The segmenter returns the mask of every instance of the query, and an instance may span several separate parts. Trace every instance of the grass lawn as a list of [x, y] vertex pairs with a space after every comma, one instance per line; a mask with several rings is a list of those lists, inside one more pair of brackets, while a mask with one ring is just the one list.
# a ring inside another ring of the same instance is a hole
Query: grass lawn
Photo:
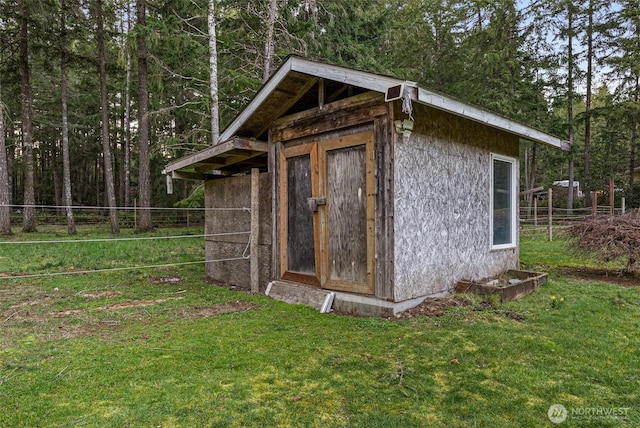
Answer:
[[[488, 305], [473, 297], [469, 306], [451, 308], [444, 316], [394, 320], [321, 314], [311, 309], [207, 284], [202, 264], [8, 280], [10, 275], [103, 269], [204, 260], [202, 237], [137, 241], [101, 242], [109, 233], [94, 229], [81, 230], [78, 237], [67, 238], [63, 229], [3, 238], [0, 244], [0, 427], [104, 426], [109, 427], [235, 426], [489, 427], [554, 427], [547, 413], [552, 404], [562, 404], [568, 411], [562, 427], [640, 426], [640, 287], [623, 287], [605, 282], [588, 281], [558, 274], [559, 268], [598, 264], [572, 256], [560, 238], [549, 244], [543, 236], [523, 237], [521, 253], [523, 268], [550, 272], [550, 280], [534, 293], [516, 302]], [[202, 230], [163, 230], [143, 236], [124, 231], [121, 238], [163, 236], [169, 234], [202, 234]], [[26, 240], [46, 240], [90, 239], [94, 242], [17, 244]]]

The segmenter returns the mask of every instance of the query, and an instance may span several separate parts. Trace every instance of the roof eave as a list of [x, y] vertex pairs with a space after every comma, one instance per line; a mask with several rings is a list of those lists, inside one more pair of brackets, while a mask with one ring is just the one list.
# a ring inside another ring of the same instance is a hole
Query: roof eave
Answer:
[[[386, 93], [388, 88], [404, 83], [413, 88], [409, 93], [413, 101], [435, 108], [499, 129], [509, 132], [525, 140], [547, 145], [567, 151], [571, 148], [569, 142], [486, 110], [419, 87], [413, 82], [409, 82], [391, 77], [355, 70], [340, 66], [325, 64], [294, 56], [290, 56], [273, 74], [269, 80], [262, 86], [250, 102], [235, 118], [223, 132], [220, 136], [220, 141], [227, 142], [236, 137], [238, 132], [242, 127], [278, 87], [287, 76], [292, 71], [360, 87], [374, 92]], [[168, 171], [176, 171], [197, 161], [202, 154], [195, 154], [170, 164], [166, 167]]]
[[385, 93], [388, 88], [405, 82], [404, 80], [383, 76], [339, 66], [321, 63], [294, 56], [290, 56], [273, 74], [270, 78], [259, 90], [249, 103], [222, 133], [220, 139], [224, 141], [233, 137], [246, 121], [250, 118], [282, 81], [292, 71], [360, 87], [364, 89]]
[[526, 140], [551, 146], [567, 151], [570, 150], [570, 143], [562, 139], [555, 137], [533, 128], [491, 112], [418, 87], [417, 101], [423, 104], [499, 129], [512, 133]]

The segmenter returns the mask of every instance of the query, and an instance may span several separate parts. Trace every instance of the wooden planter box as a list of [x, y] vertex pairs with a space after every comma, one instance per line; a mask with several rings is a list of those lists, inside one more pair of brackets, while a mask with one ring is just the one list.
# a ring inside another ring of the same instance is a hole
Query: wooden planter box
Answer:
[[472, 292], [485, 295], [488, 294], [495, 294], [499, 295], [502, 301], [508, 301], [515, 300], [532, 292], [546, 282], [548, 275], [545, 273], [540, 273], [514, 270], [510, 270], [497, 277], [491, 278], [480, 281], [467, 281], [463, 280], [458, 282], [456, 288], [456, 292], [462, 293], [467, 292]]

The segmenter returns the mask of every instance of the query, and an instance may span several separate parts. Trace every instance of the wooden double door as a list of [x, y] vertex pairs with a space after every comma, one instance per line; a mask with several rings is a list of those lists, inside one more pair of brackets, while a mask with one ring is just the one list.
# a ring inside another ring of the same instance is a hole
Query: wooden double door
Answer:
[[372, 130], [285, 148], [280, 151], [279, 174], [280, 196], [280, 271], [283, 279], [304, 283], [328, 289], [368, 294], [372, 294], [374, 289], [374, 220], [375, 200], [374, 193], [373, 152], [374, 136]]

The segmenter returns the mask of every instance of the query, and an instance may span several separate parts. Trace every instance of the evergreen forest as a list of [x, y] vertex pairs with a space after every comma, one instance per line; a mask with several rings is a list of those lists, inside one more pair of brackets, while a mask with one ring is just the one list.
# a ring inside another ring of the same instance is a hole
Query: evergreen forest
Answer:
[[[218, 135], [241, 110], [286, 56], [293, 55], [409, 80], [571, 141], [574, 149], [566, 153], [527, 143], [521, 144], [521, 190], [550, 185], [557, 180], [576, 180], [584, 192], [608, 191], [610, 179], [629, 207], [640, 207], [640, 185], [631, 172], [640, 165], [638, 145], [640, 74], [640, 0], [540, 0], [117, 0], [0, 0], [0, 207], [24, 206], [23, 231], [35, 230], [30, 206], [55, 206], [168, 207], [189, 196], [197, 183], [177, 181], [173, 195], [167, 195], [162, 171], [166, 163], [216, 143]], [[590, 205], [590, 198], [567, 198], [557, 203], [569, 208]], [[143, 215], [139, 228], [152, 227]], [[117, 233], [117, 220], [112, 220], [112, 231]]]

